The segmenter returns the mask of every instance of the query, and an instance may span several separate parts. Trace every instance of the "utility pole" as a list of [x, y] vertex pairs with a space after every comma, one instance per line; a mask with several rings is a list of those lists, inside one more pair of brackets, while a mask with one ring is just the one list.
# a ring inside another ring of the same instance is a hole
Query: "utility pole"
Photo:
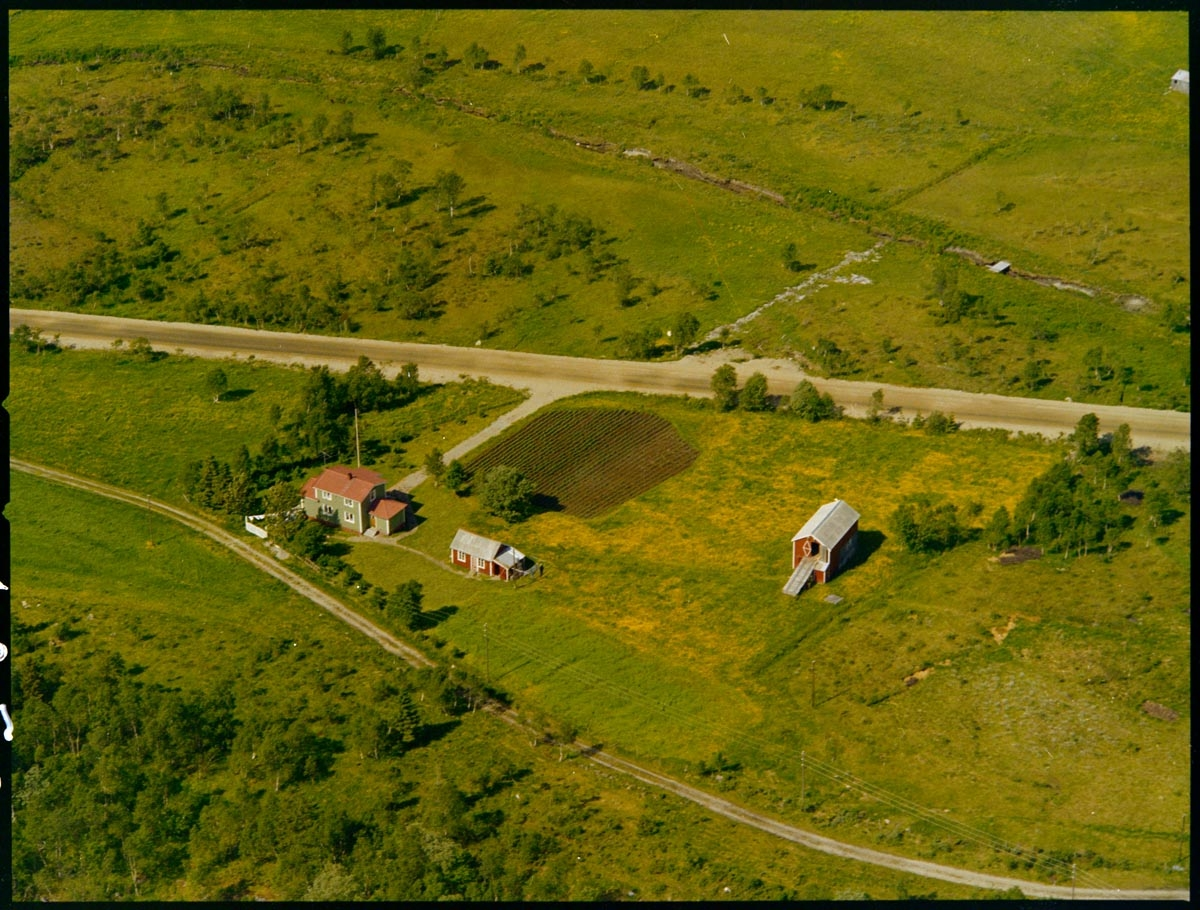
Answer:
[[815, 660], [812, 660], [810, 664], [810, 707], [815, 710]]
[[802, 772], [801, 781], [801, 811], [805, 811], [806, 807], [806, 787], [805, 774], [806, 770], [805, 757], [805, 753], [802, 749], [801, 756], [801, 768]]
[[359, 437], [358, 416], [358, 410], [356, 406], [354, 410], [355, 422], [356, 452], [356, 466], [361, 467], [361, 454]]

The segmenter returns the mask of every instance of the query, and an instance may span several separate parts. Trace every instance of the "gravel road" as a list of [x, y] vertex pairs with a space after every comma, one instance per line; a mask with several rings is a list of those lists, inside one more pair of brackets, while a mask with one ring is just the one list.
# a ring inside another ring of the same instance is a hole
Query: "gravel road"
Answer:
[[[405, 362], [417, 363], [424, 379], [445, 383], [465, 374], [528, 390], [541, 401], [586, 391], [607, 390], [709, 396], [712, 371], [732, 355], [724, 351], [670, 362], [645, 363], [337, 337], [270, 332], [223, 326], [197, 325], [47, 311], [10, 309], [10, 329], [23, 323], [78, 347], [108, 347], [114, 339], [146, 338], [159, 349], [205, 357], [252, 356], [259, 360], [347, 368], [364, 354], [382, 368], [397, 368]], [[809, 377], [795, 364], [787, 360], [759, 359], [734, 364], [742, 381], [755, 371], [766, 375], [771, 393], [788, 396], [801, 379], [809, 378], [818, 389], [828, 392], [852, 416], [863, 416], [876, 389], [883, 389], [885, 408], [897, 408], [900, 417], [937, 410], [954, 415], [964, 428], [989, 427], [1054, 436], [1072, 431], [1082, 415], [1096, 413], [1103, 434], [1127, 422], [1135, 444], [1163, 452], [1179, 447], [1190, 450], [1190, 413], [1013, 397], [999, 395]]]

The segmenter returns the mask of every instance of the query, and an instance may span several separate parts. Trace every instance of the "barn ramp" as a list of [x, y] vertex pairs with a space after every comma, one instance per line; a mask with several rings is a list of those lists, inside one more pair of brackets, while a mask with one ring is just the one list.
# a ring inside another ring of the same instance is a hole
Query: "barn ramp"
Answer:
[[796, 567], [787, 583], [783, 589], [783, 593], [792, 596], [797, 596], [808, 583], [817, 564], [818, 559], [814, 556], [804, 557]]

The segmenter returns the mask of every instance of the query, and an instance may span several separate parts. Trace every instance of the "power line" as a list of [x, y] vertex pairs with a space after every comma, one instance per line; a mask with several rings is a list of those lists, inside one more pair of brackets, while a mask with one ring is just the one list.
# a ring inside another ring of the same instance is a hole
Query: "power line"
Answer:
[[[907, 813], [935, 828], [964, 840], [1023, 860], [1059, 876], [1072, 875], [1072, 880], [1100, 890], [1114, 890], [1111, 885], [1089, 872], [1079, 872], [1073, 863], [1041, 854], [1039, 850], [1009, 842], [997, 836], [945, 816], [823, 761], [814, 758], [804, 749], [801, 767], [802, 776], [811, 771], [833, 782], [858, 791], [893, 809]], [[550, 654], [489, 627], [484, 634], [488, 649], [492, 640], [521, 656], [547, 666], [551, 673], [563, 672], [585, 683], [590, 690], [606, 690], [637, 703], [650, 706], [663, 715], [694, 726], [698, 719], [695, 713], [645, 695], [641, 690], [617, 683], [555, 655]], [[793, 760], [794, 749], [749, 735], [742, 727], [714, 721], [699, 721], [710, 731], [723, 734], [736, 743], [774, 755], [786, 762]], [[490, 649], [488, 659], [490, 673]]]

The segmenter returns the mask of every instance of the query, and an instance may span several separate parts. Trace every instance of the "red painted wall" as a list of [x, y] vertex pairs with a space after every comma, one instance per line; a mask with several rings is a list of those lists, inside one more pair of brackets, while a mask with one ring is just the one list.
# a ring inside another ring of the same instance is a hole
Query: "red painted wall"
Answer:
[[[830, 553], [828, 570], [814, 570], [813, 578], [818, 583], [825, 583], [843, 570], [853, 552], [853, 542], [856, 538], [858, 525], [856, 521], [851, 527], [848, 532]], [[793, 570], [797, 567], [804, 556], [803, 548], [805, 543], [813, 539], [809, 537], [793, 541]]]
[[826, 573], [826, 579], [830, 579], [843, 570], [853, 552], [858, 526], [856, 521], [831, 552], [829, 568]]

